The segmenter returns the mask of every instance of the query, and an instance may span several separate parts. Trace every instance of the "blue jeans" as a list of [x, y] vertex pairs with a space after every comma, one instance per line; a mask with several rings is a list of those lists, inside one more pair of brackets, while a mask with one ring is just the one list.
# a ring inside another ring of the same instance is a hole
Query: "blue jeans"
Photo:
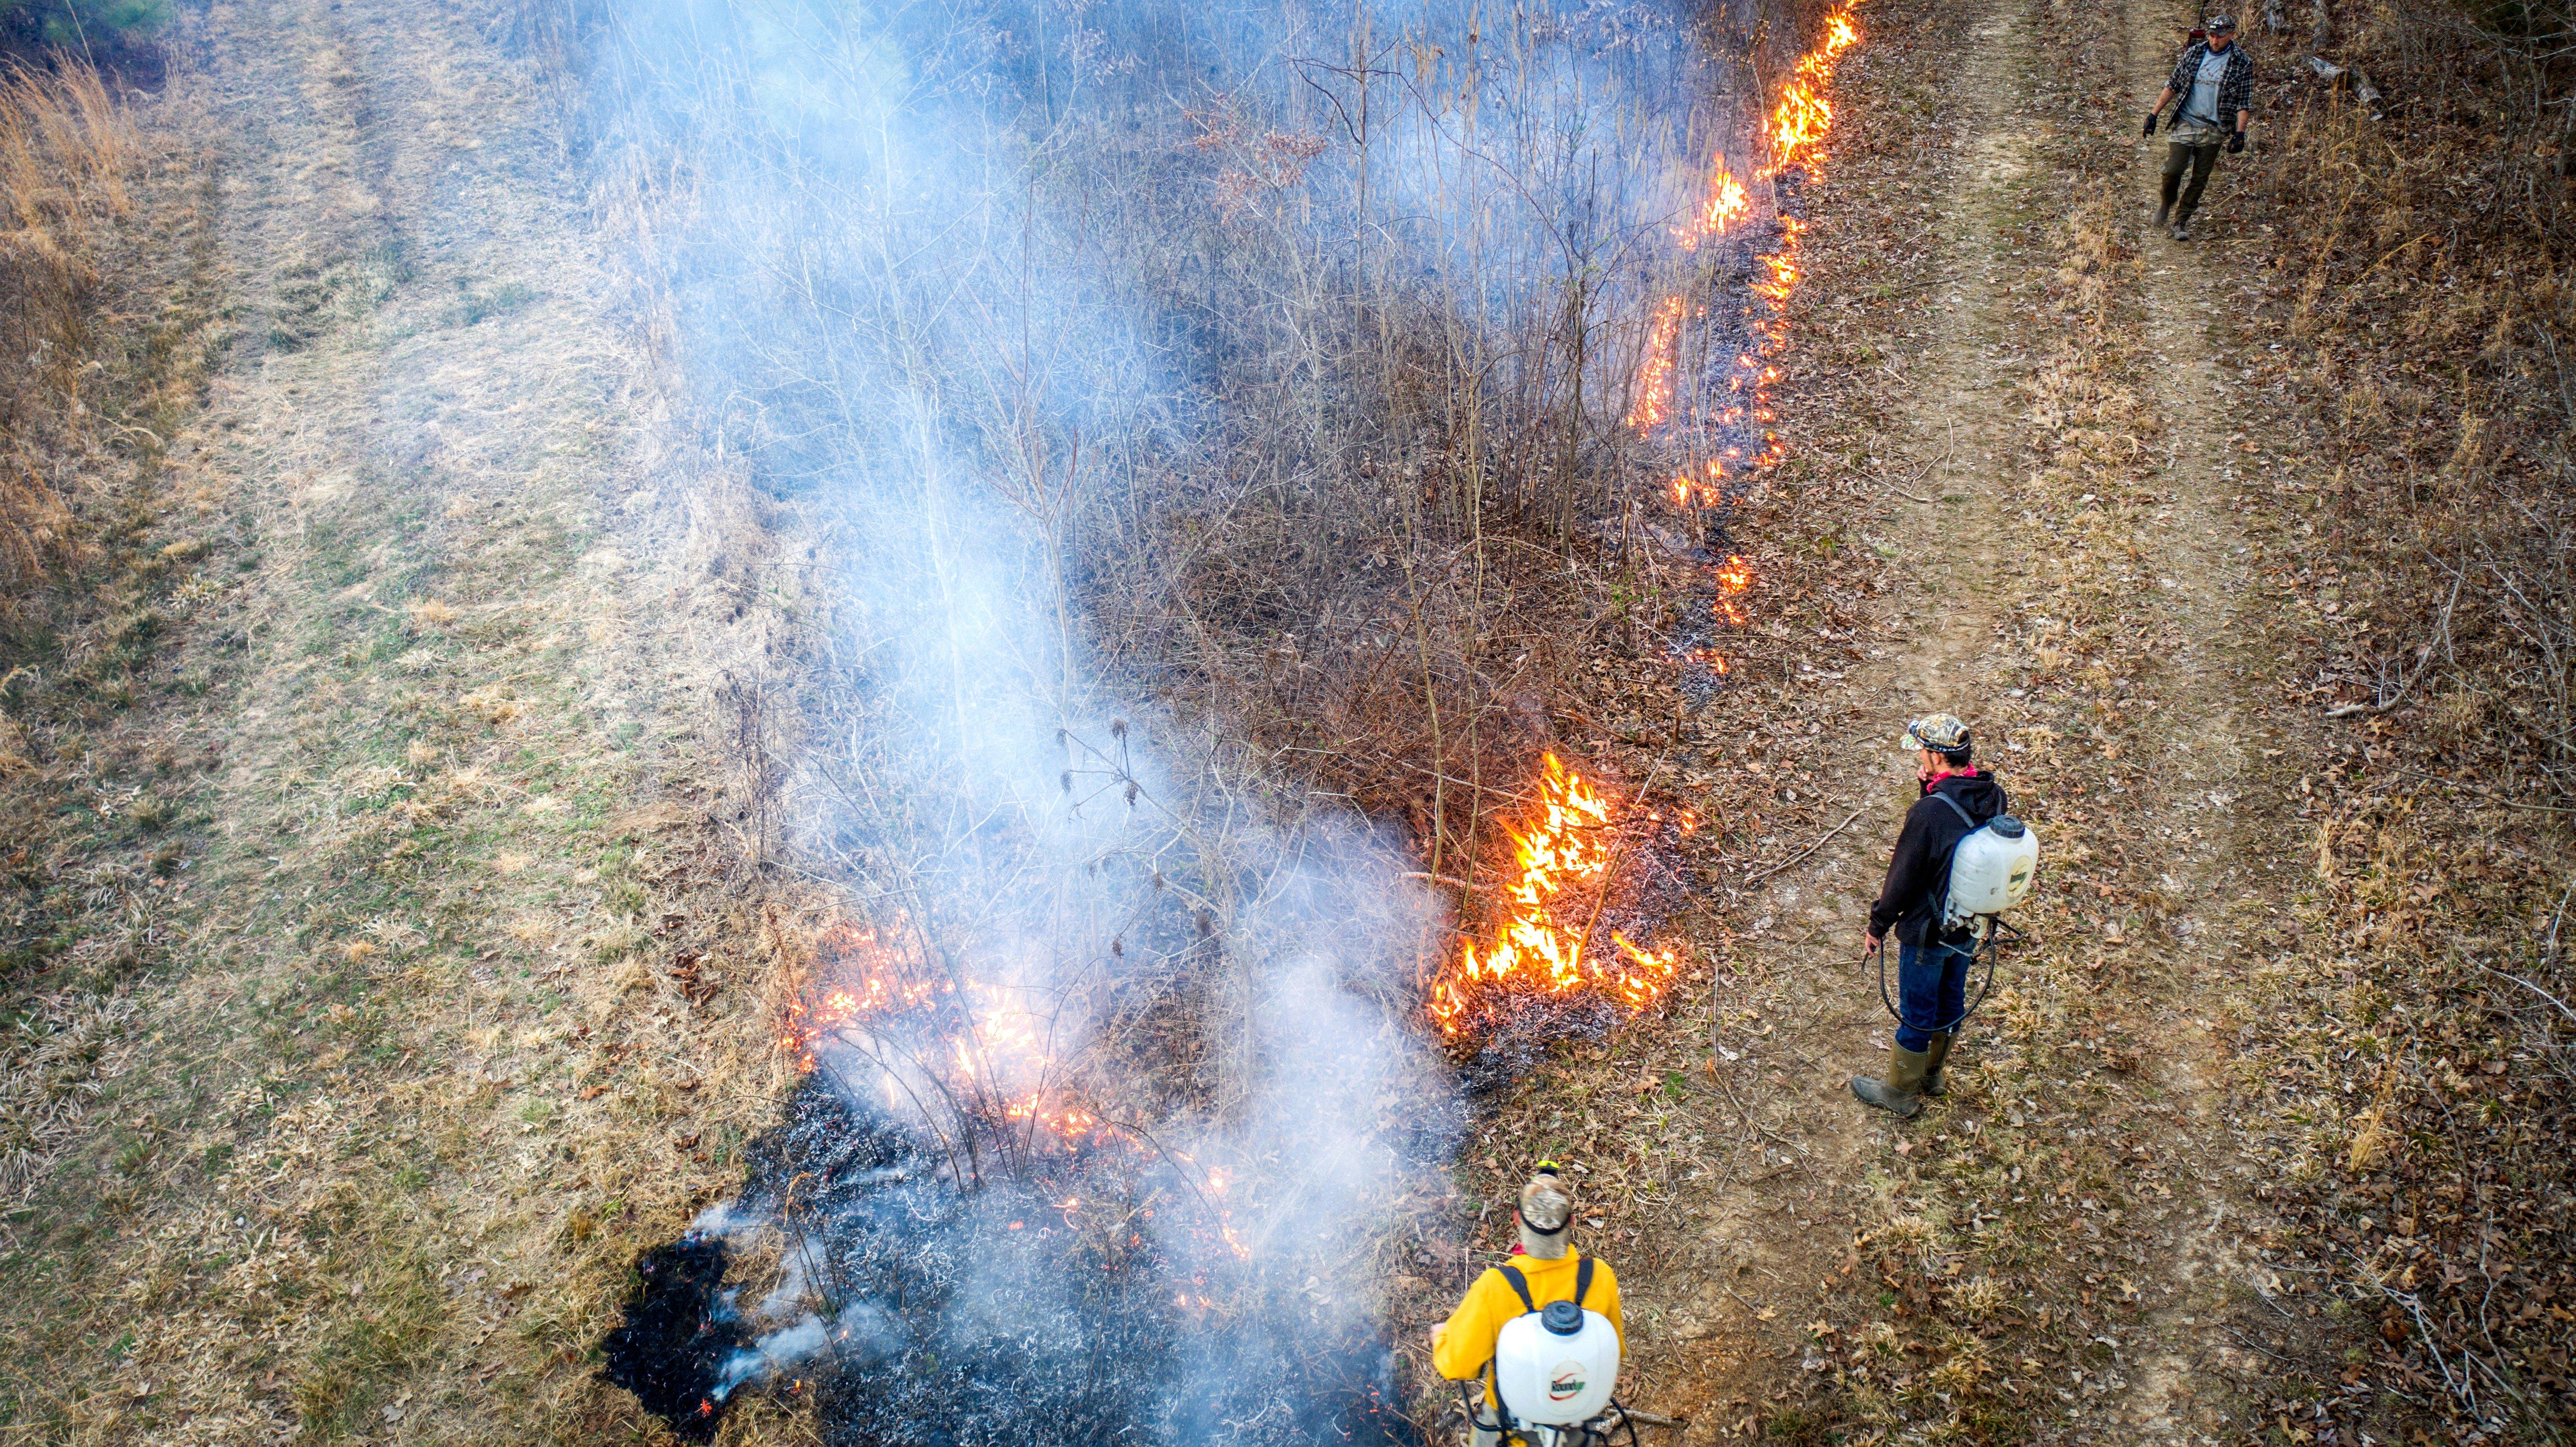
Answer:
[[1917, 945], [1901, 944], [1899, 950], [1897, 1000], [1901, 1019], [1894, 1039], [1899, 1047], [1912, 1052], [1925, 1052], [1935, 1028], [1945, 1032], [1955, 1030], [1965, 1007], [1965, 989], [1973, 954], [1938, 944]]

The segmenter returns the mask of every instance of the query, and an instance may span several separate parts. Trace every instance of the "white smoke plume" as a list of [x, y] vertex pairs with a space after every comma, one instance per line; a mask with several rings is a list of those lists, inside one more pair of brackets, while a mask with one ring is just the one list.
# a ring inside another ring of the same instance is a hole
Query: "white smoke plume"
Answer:
[[[1557, 308], [1573, 277], [1606, 318], [1646, 294], [1705, 175], [1704, 65], [1681, 13], [1650, 5], [1474, 10], [1086, 4], [827, 4], [820, 0], [624, 0], [597, 35], [592, 83], [603, 209], [630, 218], [631, 253], [711, 448], [778, 501], [812, 544], [812, 645], [786, 693], [806, 719], [788, 844], [852, 901], [813, 1007], [812, 1060], [831, 1099], [803, 1101], [775, 1149], [816, 1186], [776, 1190], [701, 1229], [792, 1228], [787, 1282], [752, 1315], [769, 1329], [722, 1362], [717, 1397], [828, 1358], [876, 1362], [877, 1395], [967, 1416], [1045, 1398], [1059, 1424], [1125, 1423], [1156, 1440], [1306, 1440], [1296, 1364], [1351, 1356], [1375, 1329], [1368, 1248], [1397, 1201], [1437, 1185], [1461, 1106], [1418, 1021], [1417, 972], [1445, 925], [1398, 840], [1293, 788], [1200, 722], [1155, 706], [1148, 658], [1089, 624], [1103, 532], [1181, 492], [1204, 508], [1266, 478], [1341, 467], [1364, 401], [1323, 373], [1301, 326], [1396, 305], [1500, 323]], [[1496, 369], [1537, 400], [1565, 364], [1486, 338]], [[1586, 362], [1613, 417], [1634, 342]], [[861, 1441], [872, 1406], [852, 1397], [843, 1433]]]

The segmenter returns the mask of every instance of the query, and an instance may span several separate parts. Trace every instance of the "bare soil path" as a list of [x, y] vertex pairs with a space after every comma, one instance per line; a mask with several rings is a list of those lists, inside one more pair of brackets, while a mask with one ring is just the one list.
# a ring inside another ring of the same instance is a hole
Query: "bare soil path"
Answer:
[[[2199, 242], [2178, 246], [2143, 226], [2163, 148], [2128, 139], [2190, 16], [2141, 0], [2118, 14], [1991, 0], [1970, 9], [1874, 14], [1878, 68], [1846, 72], [1838, 105], [1868, 139], [1816, 195], [1803, 343], [1867, 378], [1878, 405], [1848, 408], [1803, 445], [1847, 464], [1871, 486], [1818, 488], [1755, 525], [1866, 544], [1895, 574], [1839, 665], [1712, 705], [1707, 747], [1684, 763], [1710, 816], [1766, 815], [1752, 858], [1711, 861], [1717, 895], [1698, 947], [1720, 975], [1699, 1094], [1700, 1165], [1622, 1249], [1648, 1264], [1629, 1291], [1664, 1337], [1642, 1343], [1637, 1393], [1649, 1409], [1690, 1415], [1689, 1441], [1876, 1428], [1898, 1438], [1940, 1429], [2070, 1441], [2213, 1440], [2231, 1433], [2293, 1323], [2228, 1105], [2236, 1097], [2227, 1040], [2259, 963], [2253, 941], [2298, 883], [2289, 721], [2259, 684], [2273, 649], [2227, 399], [2238, 372], [2221, 319], [2244, 279], [2228, 251], [2226, 169], [2212, 186]], [[1889, 1023], [1858, 957], [1860, 930], [1913, 782], [1894, 745], [1904, 718], [1935, 709], [1960, 713], [2047, 846], [2046, 891], [1959, 1051], [1952, 1096], [1905, 1124], [1853, 1102], [1845, 1079], [1883, 1066]], [[1769, 871], [1857, 810], [1859, 818], [1806, 859]], [[1903, 211], [1928, 191], [1927, 226]], [[1767, 748], [1725, 743], [1769, 730]]]

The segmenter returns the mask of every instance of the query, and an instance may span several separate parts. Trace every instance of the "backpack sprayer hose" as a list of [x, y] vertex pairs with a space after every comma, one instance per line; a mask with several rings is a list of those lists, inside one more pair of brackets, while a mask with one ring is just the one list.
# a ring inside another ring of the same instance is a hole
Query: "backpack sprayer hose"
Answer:
[[[1592, 1447], [1609, 1447], [1624, 1429], [1627, 1447], [1639, 1447], [1636, 1422], [1623, 1403], [1613, 1398], [1606, 1413], [1571, 1430], [1560, 1429], [1560, 1440], [1569, 1444], [1580, 1443]], [[1484, 1376], [1458, 1383], [1464, 1412], [1471, 1426], [1479, 1431], [1495, 1433], [1497, 1444], [1529, 1444], [1531, 1429], [1513, 1423], [1500, 1411], [1493, 1419], [1486, 1418], [1482, 1403]]]
[[[2021, 932], [2000, 919], [1993, 919], [1983, 939], [1973, 944], [1970, 953], [1972, 971], [1979, 953], [1985, 957], [1984, 977], [1972, 998], [1967, 1000], [1960, 1014], [1949, 1022], [1922, 1028], [1924, 1034], [1941, 1034], [1955, 1031], [1979, 1009], [1991, 992], [2000, 948], [2001, 932], [2010, 930], [2017, 944], [2025, 939]], [[1877, 982], [1883, 1005], [1901, 1027], [1909, 1024], [1889, 993], [1887, 975], [1887, 951], [1883, 940], [1870, 951], [1877, 957]]]

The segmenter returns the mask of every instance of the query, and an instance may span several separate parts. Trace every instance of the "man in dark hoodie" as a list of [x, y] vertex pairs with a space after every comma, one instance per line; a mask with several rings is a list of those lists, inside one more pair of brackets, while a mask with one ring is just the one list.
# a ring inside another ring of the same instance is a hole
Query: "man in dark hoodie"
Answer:
[[1938, 713], [1910, 723], [1899, 745], [1916, 753], [1921, 796], [1910, 808], [1896, 843], [1882, 893], [1869, 914], [1864, 957], [1893, 932], [1899, 944], [1899, 1020], [1885, 1080], [1854, 1076], [1850, 1087], [1862, 1101], [1910, 1118], [1920, 1110], [1922, 1095], [1944, 1095], [1943, 1065], [1965, 1010], [1965, 990], [1974, 943], [1967, 929], [1942, 930], [1952, 852], [1964, 836], [2007, 809], [2007, 795], [1990, 774], [1973, 766], [1970, 731], [1958, 717]]

